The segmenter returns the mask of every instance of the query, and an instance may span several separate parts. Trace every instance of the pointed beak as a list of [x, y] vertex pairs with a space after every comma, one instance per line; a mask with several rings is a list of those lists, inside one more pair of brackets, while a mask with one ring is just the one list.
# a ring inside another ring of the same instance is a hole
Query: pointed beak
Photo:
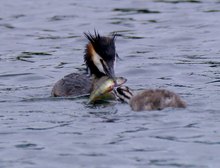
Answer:
[[114, 67], [113, 63], [110, 63], [106, 64], [102, 62], [102, 65], [105, 72], [108, 77], [109, 75], [109, 77], [114, 79], [115, 77]]
[[115, 75], [114, 68], [110, 66], [107, 70], [106, 73], [108, 76], [114, 79], [115, 77]]

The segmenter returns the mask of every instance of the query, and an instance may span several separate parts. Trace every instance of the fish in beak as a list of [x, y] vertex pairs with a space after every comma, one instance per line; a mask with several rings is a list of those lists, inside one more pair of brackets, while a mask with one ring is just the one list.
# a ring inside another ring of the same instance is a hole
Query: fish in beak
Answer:
[[102, 100], [102, 97], [106, 96], [104, 95], [110, 92], [116, 87], [118, 87], [125, 83], [128, 80], [122, 77], [115, 77], [114, 79], [112, 78], [108, 78], [103, 82], [99, 84], [98, 82], [98, 84], [91, 93], [89, 99], [88, 103], [93, 103], [98, 100]]

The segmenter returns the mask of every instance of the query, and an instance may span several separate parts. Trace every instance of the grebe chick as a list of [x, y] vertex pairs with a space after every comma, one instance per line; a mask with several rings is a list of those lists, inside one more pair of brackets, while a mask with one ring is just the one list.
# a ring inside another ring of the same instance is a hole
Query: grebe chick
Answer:
[[115, 77], [114, 67], [117, 54], [115, 48], [115, 34], [111, 37], [100, 36], [96, 31], [95, 31], [94, 35], [93, 35], [89, 33], [84, 33], [86, 37], [89, 41], [86, 47], [84, 56], [84, 60], [86, 65], [86, 69], [90, 72], [89, 76], [85, 72], [84, 74], [72, 73], [65, 76], [54, 84], [51, 95], [57, 97], [60, 96], [78, 96], [86, 94], [88, 94], [91, 92], [91, 88], [95, 85], [95, 82], [99, 79], [104, 76], [113, 77], [111, 78]]
[[122, 87], [118, 87], [115, 91], [115, 93], [119, 99], [126, 102], [131, 106], [132, 110], [136, 111], [155, 110], [161, 110], [167, 107], [181, 108], [185, 108], [186, 107], [186, 103], [183, 101], [181, 99], [177, 94], [168, 90], [162, 89], [147, 89], [142, 91], [136, 92], [136, 93], [126, 86], [120, 86]]

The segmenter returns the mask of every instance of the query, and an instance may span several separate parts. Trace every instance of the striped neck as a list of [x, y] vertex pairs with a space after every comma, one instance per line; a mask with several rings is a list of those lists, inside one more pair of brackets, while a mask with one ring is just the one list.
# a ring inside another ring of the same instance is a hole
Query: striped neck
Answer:
[[119, 86], [121, 87], [116, 87], [118, 88], [114, 89], [114, 91], [116, 98], [120, 100], [121, 101], [129, 103], [131, 98], [132, 98], [133, 94], [133, 92], [129, 87], [125, 86]]

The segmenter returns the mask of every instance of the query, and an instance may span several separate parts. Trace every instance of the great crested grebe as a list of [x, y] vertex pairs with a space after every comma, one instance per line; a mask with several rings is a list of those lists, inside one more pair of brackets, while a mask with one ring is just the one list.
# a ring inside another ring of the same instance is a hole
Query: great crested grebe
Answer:
[[116, 58], [118, 56], [116, 52], [115, 45], [115, 34], [111, 37], [100, 36], [95, 30], [94, 35], [93, 35], [89, 33], [84, 33], [86, 37], [89, 41], [87, 45], [85, 50], [84, 59], [86, 66], [87, 71], [89, 71], [90, 76], [88, 76], [85, 72], [84, 74], [72, 73], [63, 77], [63, 78], [56, 82], [52, 90], [52, 96], [58, 97], [59, 96], [78, 96], [86, 94], [89, 94], [93, 89], [95, 85], [103, 76], [107, 76], [113, 78], [115, 77], [114, 67]]
[[186, 103], [183, 101], [181, 99], [177, 94], [168, 90], [162, 89], [147, 89], [142, 91], [136, 92], [135, 92], [128, 87], [126, 86], [122, 86], [115, 89], [115, 93], [119, 99], [123, 101], [128, 103], [134, 111], [156, 110], [161, 110], [167, 107], [181, 108], [185, 108], [186, 107]]

